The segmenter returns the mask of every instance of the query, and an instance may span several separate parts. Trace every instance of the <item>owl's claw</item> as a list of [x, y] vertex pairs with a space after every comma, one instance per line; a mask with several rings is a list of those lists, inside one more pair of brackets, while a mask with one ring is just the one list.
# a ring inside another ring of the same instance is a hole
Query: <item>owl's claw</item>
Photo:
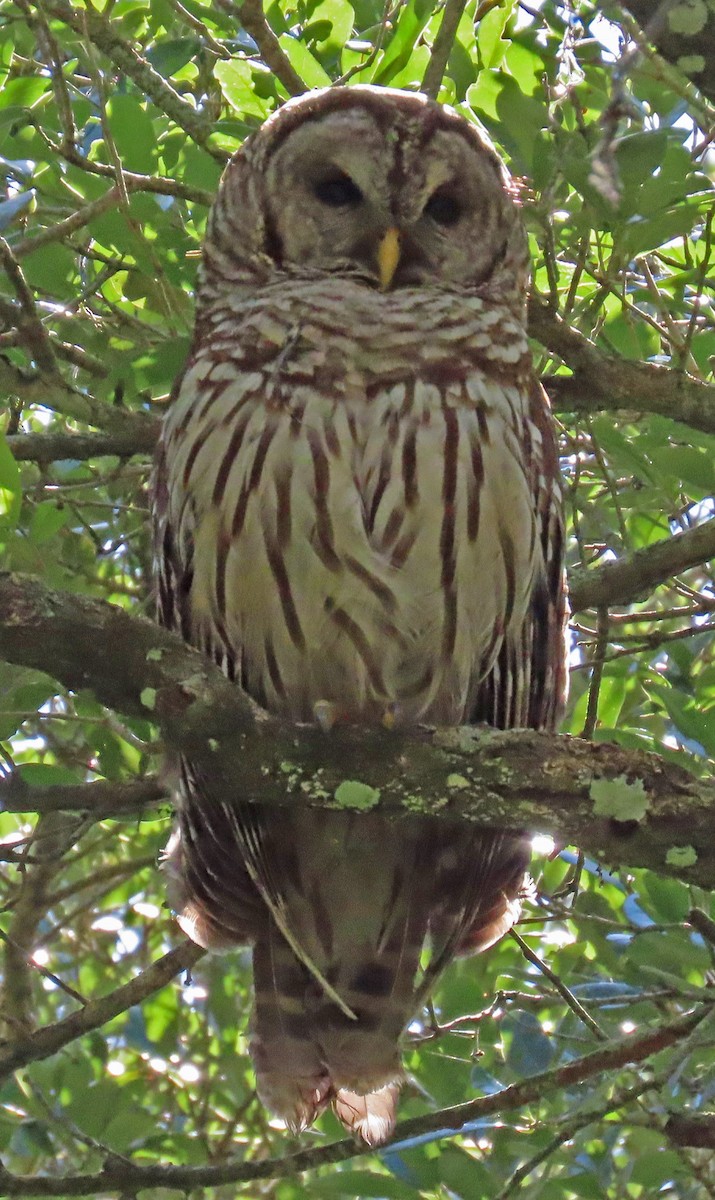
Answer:
[[316, 722], [322, 731], [327, 733], [332, 729], [339, 719], [339, 710], [337, 706], [334, 702], [326, 700], [317, 700], [313, 706], [313, 711]]

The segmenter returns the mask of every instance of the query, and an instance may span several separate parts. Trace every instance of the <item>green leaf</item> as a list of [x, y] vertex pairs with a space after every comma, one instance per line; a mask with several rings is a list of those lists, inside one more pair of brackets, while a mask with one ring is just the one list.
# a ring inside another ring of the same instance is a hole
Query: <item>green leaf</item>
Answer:
[[241, 59], [219, 62], [213, 70], [225, 99], [234, 110], [244, 116], [253, 116], [263, 120], [268, 116], [270, 109], [269, 102], [257, 95], [254, 84], [254, 75], [258, 68]]
[[344, 45], [351, 38], [355, 20], [355, 14], [352, 5], [346, 0], [323, 0], [313, 8], [311, 19], [311, 26], [315, 22], [325, 22], [326, 28], [318, 40], [319, 49], [321, 53], [330, 54], [343, 49]]
[[57, 532], [68, 523], [70, 515], [68, 511], [59, 504], [51, 501], [46, 501], [39, 504], [35, 507], [30, 525], [29, 535], [32, 542], [37, 545], [41, 545], [54, 537]]
[[296, 72], [309, 88], [321, 88], [329, 86], [331, 82], [330, 77], [306, 45], [289, 34], [284, 34], [279, 37], [280, 45]]
[[514, 5], [513, 0], [507, 0], [507, 3], [500, 3], [480, 19], [477, 30], [477, 45], [483, 70], [492, 70], [501, 67], [510, 45], [509, 39], [504, 36]]
[[107, 103], [107, 111], [110, 122], [111, 134], [125, 169], [139, 173], [149, 174], [155, 171], [157, 155], [157, 141], [153, 123], [145, 107], [133, 96], [119, 92], [112, 95]]
[[551, 1040], [546, 1036], [536, 1015], [527, 1011], [516, 1011], [508, 1016], [503, 1023], [504, 1030], [512, 1035], [506, 1062], [516, 1077], [520, 1078], [547, 1070], [555, 1055], [555, 1047]]
[[3, 434], [0, 431], [0, 519], [6, 518], [9, 523], [14, 524], [19, 516], [21, 504], [21, 477], [18, 465]]
[[169, 77], [177, 72], [200, 51], [201, 45], [198, 39], [194, 37], [184, 37], [162, 41], [155, 45], [147, 52], [146, 57], [158, 73], [165, 77]]
[[374, 70], [371, 82], [385, 86], [393, 81], [396, 75], [406, 67], [415, 48], [419, 37], [432, 14], [432, 6], [429, 0], [409, 0], [400, 6], [396, 28]]

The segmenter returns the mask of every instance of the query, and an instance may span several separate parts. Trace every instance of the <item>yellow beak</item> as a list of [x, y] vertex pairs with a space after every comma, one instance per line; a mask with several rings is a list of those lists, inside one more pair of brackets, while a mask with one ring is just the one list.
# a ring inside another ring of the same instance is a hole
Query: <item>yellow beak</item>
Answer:
[[400, 231], [392, 225], [384, 234], [379, 244], [377, 256], [380, 280], [380, 290], [386, 291], [390, 286], [400, 259]]

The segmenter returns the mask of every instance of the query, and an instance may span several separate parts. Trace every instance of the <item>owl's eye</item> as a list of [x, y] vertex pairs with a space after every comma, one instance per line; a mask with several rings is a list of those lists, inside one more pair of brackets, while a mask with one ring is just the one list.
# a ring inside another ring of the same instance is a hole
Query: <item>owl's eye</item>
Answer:
[[462, 214], [462, 205], [460, 201], [452, 192], [445, 188], [441, 188], [434, 192], [424, 207], [424, 213], [439, 225], [450, 227], [456, 224]]
[[362, 192], [354, 182], [346, 175], [341, 173], [326, 178], [316, 183], [313, 189], [316, 198], [322, 203], [330, 207], [356, 207], [363, 199]]

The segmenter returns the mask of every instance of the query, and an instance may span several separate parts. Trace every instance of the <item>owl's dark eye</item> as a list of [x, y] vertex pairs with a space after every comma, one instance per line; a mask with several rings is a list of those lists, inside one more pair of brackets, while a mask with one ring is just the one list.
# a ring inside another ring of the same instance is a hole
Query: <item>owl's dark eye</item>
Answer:
[[356, 207], [363, 199], [362, 193], [358, 186], [345, 174], [336, 174], [320, 181], [315, 184], [313, 190], [315, 195], [320, 202], [330, 207]]
[[446, 227], [450, 227], [456, 224], [462, 214], [462, 204], [455, 194], [447, 189], [438, 189], [427, 202], [424, 208], [424, 213], [438, 224]]

